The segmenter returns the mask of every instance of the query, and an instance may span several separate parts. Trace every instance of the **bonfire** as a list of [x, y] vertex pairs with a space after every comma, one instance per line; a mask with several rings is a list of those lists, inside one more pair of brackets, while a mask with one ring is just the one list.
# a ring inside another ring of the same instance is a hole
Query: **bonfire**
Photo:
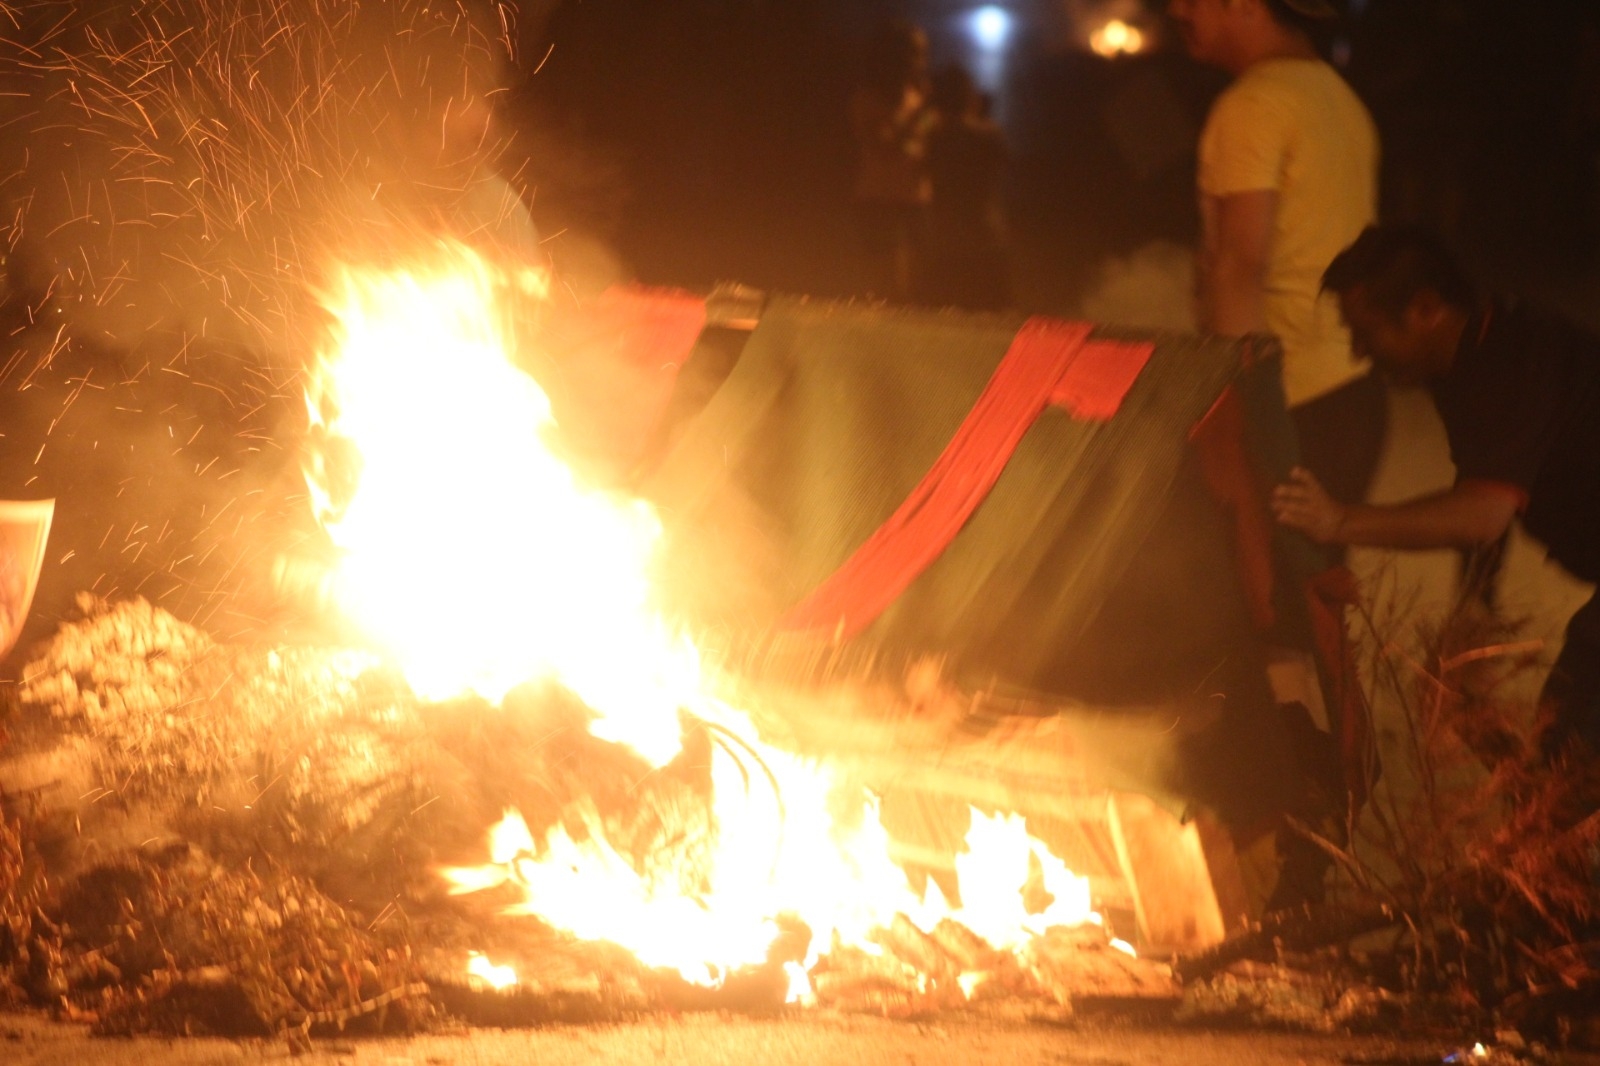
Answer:
[[[29, 630], [17, 631], [35, 586], [12, 579], [3, 588], [13, 654], [0, 737], [0, 1001], [94, 1023], [99, 1032], [314, 1032], [427, 1026], [449, 1016], [499, 1025], [613, 1019], [659, 1008], [846, 1009], [908, 1017], [949, 1010], [1060, 1018], [1106, 1003], [1172, 1012], [1181, 995], [1168, 952], [1189, 949], [1178, 969], [1234, 1011], [1238, 984], [1287, 984], [1314, 1028], [1388, 1019], [1398, 995], [1329, 973], [1348, 951], [1292, 957], [1379, 927], [1417, 961], [1395, 988], [1419, 987], [1425, 960], [1470, 970], [1485, 1010], [1528, 973], [1523, 1001], [1593, 988], [1592, 948], [1576, 943], [1574, 843], [1496, 836], [1476, 861], [1513, 877], [1456, 878], [1428, 826], [1394, 839], [1434, 841], [1417, 879], [1385, 884], [1336, 840], [1318, 839], [1361, 890], [1348, 912], [1273, 919], [1205, 952], [1239, 921], [1213, 895], [1199, 831], [1146, 800], [1088, 785], [1051, 707], [954, 683], [931, 661], [884, 664], [823, 634], [792, 656], [804, 669], [755, 670], [741, 635], [694, 628], [661, 591], [710, 579], [665, 570], [662, 516], [555, 396], [590, 366], [544, 346], [580, 287], [451, 216], [513, 147], [482, 114], [514, 62], [515, 9], [485, 5], [211, 0], [197, 12], [177, 3], [0, 6], [8, 128], [28, 129], [26, 157], [5, 169], [8, 354], [0, 378], [18, 410], [2, 442], [26, 489], [61, 484], [55, 506], [27, 508], [5, 572], [39, 580]], [[1547, 919], [1538, 936], [1504, 938], [1489, 979], [1455, 904], [1486, 886], [1502, 908]], [[1140, 31], [1112, 22], [1095, 47], [1137, 53]], [[467, 125], [466, 156], [441, 159]]]

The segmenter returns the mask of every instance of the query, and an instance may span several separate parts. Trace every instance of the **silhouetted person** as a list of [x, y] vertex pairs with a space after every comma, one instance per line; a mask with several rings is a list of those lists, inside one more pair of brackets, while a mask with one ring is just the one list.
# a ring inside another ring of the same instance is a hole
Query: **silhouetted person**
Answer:
[[1002, 194], [1007, 149], [998, 126], [988, 118], [986, 101], [965, 69], [954, 64], [939, 71], [933, 78], [931, 100], [934, 117], [927, 138], [927, 167], [931, 185], [931, 196], [917, 286], [918, 297], [924, 302], [990, 310], [1004, 308], [1010, 299]]
[[856, 217], [866, 263], [867, 290], [882, 297], [905, 300], [911, 292], [916, 242], [930, 193], [926, 171], [924, 138], [929, 116], [927, 108], [927, 40], [921, 29], [899, 20], [883, 23], [869, 41], [861, 80], [849, 103], [849, 122], [858, 150], [858, 164], [853, 194]]

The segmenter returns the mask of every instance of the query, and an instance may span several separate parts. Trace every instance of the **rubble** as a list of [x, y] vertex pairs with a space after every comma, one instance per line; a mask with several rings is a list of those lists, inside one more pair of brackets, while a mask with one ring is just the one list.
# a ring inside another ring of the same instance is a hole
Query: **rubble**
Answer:
[[[473, 846], [510, 795], [530, 817], [550, 825], [580, 795], [614, 842], [646, 871], [670, 849], [696, 848], [709, 831], [703, 767], [710, 731], [688, 736], [690, 756], [650, 774], [621, 749], [592, 739], [570, 697], [536, 687], [511, 695], [503, 712], [476, 701], [426, 705], [373, 656], [346, 648], [224, 645], [139, 599], [110, 604], [84, 598], [81, 615], [27, 655], [5, 711], [9, 739], [0, 764], [0, 988], [12, 1003], [42, 1006], [108, 1033], [289, 1033], [430, 1024], [439, 1010], [480, 1025], [616, 1020], [650, 1009], [781, 1011], [791, 991], [783, 962], [804, 958], [810, 934], [802, 925], [779, 939], [770, 964], [727, 975], [714, 990], [644, 967], [620, 948], [580, 942], [535, 923], [499, 919], [492, 892], [475, 902], [446, 899], [435, 868]], [[1177, 1001], [1169, 968], [1105, 949], [1102, 932], [1044, 939], [1020, 961], [949, 921], [927, 935], [903, 918], [879, 933], [877, 955], [836, 946], [813, 973], [815, 1004], [842, 1011], [914, 1016], [1010, 1001], [1067, 1016], [1075, 1002]], [[511, 946], [520, 984], [506, 992], [486, 988], [463, 973], [462, 960], [485, 942]]]
[[[226, 645], [142, 602], [83, 602], [84, 614], [30, 653], [7, 697], [0, 762], [0, 1005], [41, 1007], [108, 1033], [307, 1033], [429, 1027], [447, 1018], [500, 1027], [627, 1020], [652, 1011], [782, 1012], [791, 992], [786, 964], [806, 957], [810, 930], [786, 927], [765, 964], [723, 975], [718, 988], [701, 988], [604, 943], [583, 943], [537, 922], [501, 918], [496, 893], [448, 899], [435, 869], [463, 855], [511, 797], [535, 824], [555, 825], [577, 795], [639, 869], [661, 868], [668, 849], [700, 847], [710, 829], [704, 801], [709, 730], [688, 735], [690, 757], [651, 773], [624, 751], [588, 736], [583, 709], [553, 688], [516, 691], [501, 711], [474, 700], [425, 705], [376, 657], [346, 648]], [[810, 972], [812, 1006], [841, 1013], [919, 1019], [953, 1012], [1064, 1023], [1107, 1014], [1163, 1025], [1266, 1027], [1308, 1032], [1387, 1032], [1422, 1020], [1446, 1030], [1494, 1022], [1541, 1040], [1584, 1042], [1593, 947], [1502, 925], [1493, 935], [1519, 936], [1533, 963], [1572, 979], [1523, 986], [1463, 984], [1479, 957], [1439, 955], [1439, 937], [1418, 941], [1414, 898], [1378, 905], [1355, 896], [1339, 906], [1272, 916], [1212, 948], [1165, 959], [1116, 951], [1103, 928], [1053, 929], [1013, 954], [948, 920], [926, 933], [903, 917], [878, 931], [869, 949], [834, 944]], [[517, 969], [518, 985], [498, 991], [465, 973], [463, 959], [486, 948]], [[1459, 902], [1488, 884], [1480, 875], [1447, 882]], [[1491, 911], [1460, 912], [1461, 929], [1490, 929]], [[1499, 999], [1462, 1000], [1464, 988], [1500, 988]], [[1491, 837], [1527, 857], [1542, 844]], [[892, 731], [871, 737], [888, 752], [896, 746]]]

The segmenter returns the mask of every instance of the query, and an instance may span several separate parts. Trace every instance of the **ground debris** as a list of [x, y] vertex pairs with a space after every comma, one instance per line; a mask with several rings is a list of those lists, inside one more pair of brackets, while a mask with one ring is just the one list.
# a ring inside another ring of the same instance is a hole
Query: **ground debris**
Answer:
[[1307, 905], [1271, 914], [1237, 931], [1220, 943], [1203, 951], [1180, 956], [1174, 965], [1178, 974], [1186, 983], [1203, 980], [1242, 961], [1266, 962], [1276, 960], [1285, 949], [1307, 951], [1348, 942], [1354, 937], [1397, 924], [1397, 917], [1382, 907], [1353, 908], [1334, 905]]
[[392, 682], [387, 693], [377, 691], [381, 675], [371, 654], [344, 649], [253, 647], [215, 644], [206, 634], [139, 598], [110, 604], [85, 595], [78, 600], [82, 618], [63, 625], [23, 666], [16, 696], [23, 712], [44, 711], [67, 731], [91, 734], [101, 745], [108, 772], [120, 774], [119, 791], [130, 793], [189, 794], [201, 801], [219, 778], [233, 773], [260, 754], [264, 734], [326, 725], [333, 719], [380, 711], [383, 701], [400, 699], [403, 689]]
[[[669, 860], [704, 847], [715, 830], [707, 802], [713, 728], [686, 730], [686, 757], [658, 770], [587, 731], [588, 711], [552, 686], [524, 686], [497, 708], [475, 699], [426, 704], [369, 654], [340, 648], [225, 645], [141, 601], [83, 603], [84, 614], [31, 653], [11, 694], [0, 764], [0, 1002], [47, 1007], [106, 1033], [277, 1032], [426, 1025], [440, 1011], [471, 1024], [509, 1026], [618, 1021], [649, 1011], [779, 1012], [800, 985], [792, 964], [811, 956], [810, 931], [799, 925], [784, 951], [705, 986], [648, 968], [618, 947], [580, 942], [536, 920], [497, 920], [518, 886], [449, 898], [438, 868], [487, 862], [486, 829], [515, 805], [537, 839], [558, 826], [579, 838], [599, 830], [644, 877], [689, 877], [700, 865]], [[1052, 928], [1020, 950], [1001, 950], [948, 919], [927, 932], [902, 915], [861, 948], [833, 944], [810, 973], [809, 1002], [838, 1013], [914, 1018], [956, 1013], [1065, 1022], [1096, 1014], [1316, 1031], [1382, 1030], [1424, 1014], [1418, 985], [1358, 964], [1350, 938], [1378, 926], [1400, 931], [1408, 915], [1377, 905], [1280, 914], [1211, 951], [1166, 962], [1121, 952], [1100, 925]], [[1600, 960], [1573, 943], [1529, 941], [1548, 980], [1501, 996], [1508, 1023], [1571, 1011]], [[481, 951], [516, 966], [519, 985], [499, 992], [468, 976], [467, 959]], [[61, 775], [12, 773], [19, 762], [43, 750]], [[767, 787], [759, 762], [745, 767], [750, 788]], [[1387, 961], [1415, 954], [1390, 935]]]
[[1542, 1044], [1526, 1042], [1515, 1030], [1495, 1033], [1492, 1040], [1476, 1042], [1425, 1055], [1400, 1055], [1388, 1053], [1347, 1055], [1340, 1060], [1349, 1066], [1525, 1066], [1563, 1061]]
[[125, 856], [84, 872], [36, 910], [26, 938], [10, 958], [4, 980], [36, 1004], [48, 1005], [109, 1035], [151, 1032], [247, 1035], [318, 1024], [339, 1027], [420, 991], [408, 943], [396, 932], [367, 931], [309, 882], [286, 872], [220, 867], [193, 848], [178, 846]]
[[1296, 966], [1241, 960], [1205, 978], [1185, 984], [1177, 1019], [1183, 1023], [1261, 1026], [1308, 1032], [1377, 1032], [1391, 1030], [1409, 1006], [1409, 998], [1374, 984], [1368, 977], [1328, 957], [1319, 965]]

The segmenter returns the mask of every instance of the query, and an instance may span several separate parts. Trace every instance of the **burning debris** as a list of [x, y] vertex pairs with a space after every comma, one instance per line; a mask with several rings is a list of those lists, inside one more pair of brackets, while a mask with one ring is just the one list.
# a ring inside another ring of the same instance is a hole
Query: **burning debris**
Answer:
[[[312, 502], [331, 543], [317, 606], [354, 645], [223, 642], [141, 600], [81, 601], [80, 615], [29, 655], [14, 690], [0, 790], [8, 819], [0, 838], [7, 985], [13, 998], [94, 1020], [103, 1031], [216, 1029], [299, 1033], [354, 1024], [426, 1024], [435, 1009], [494, 1023], [606, 1019], [657, 1008], [779, 1009], [789, 1002], [902, 1016], [981, 1008], [1055, 1017], [1100, 1007], [1172, 1014], [1240, 1016], [1317, 1028], [1379, 1023], [1404, 1005], [1367, 976], [1312, 981], [1284, 955], [1356, 933], [1326, 915], [1237, 939], [1180, 965], [1186, 989], [1164, 963], [1140, 958], [1115, 936], [1162, 929], [1153, 878], [1115, 902], [1136, 917], [1107, 929], [1108, 893], [1069, 868], [1052, 822], [1100, 822], [1125, 876], [1138, 842], [1123, 808], [1082, 776], [1066, 719], [950, 689], [933, 670], [914, 671], [900, 692], [832, 675], [833, 688], [778, 687], [695, 646], [653, 602], [654, 513], [640, 499], [587, 485], [557, 458], [548, 400], [509, 360], [517, 336], [499, 301], [529, 292], [459, 245], [438, 245], [434, 261], [346, 272], [311, 402], [322, 459], [310, 465]], [[1426, 902], [1407, 897], [1363, 925], [1431, 929]], [[937, 798], [910, 806], [939, 830], [928, 840], [903, 833], [905, 791]], [[1198, 847], [1175, 824], [1145, 851]]]
[[[130, 923], [153, 927], [189, 911], [228, 913], [208, 896], [210, 863], [271, 864], [285, 879], [238, 888], [273, 893], [352, 940], [346, 959], [368, 978], [263, 984], [262, 966], [303, 975], [306, 963], [270, 936], [231, 957], [206, 937], [163, 936], [174, 957], [160, 968], [131, 960], [114, 921], [88, 922], [68, 905], [27, 941], [26, 965], [72, 946], [114, 960], [87, 980], [22, 984], [35, 997], [81, 996], [114, 970], [137, 1007], [194, 990], [189, 974], [224, 972], [257, 1021], [272, 1028], [349, 1017], [408, 993], [430, 948], [416, 930], [422, 912], [449, 913], [434, 866], [480, 833], [490, 810], [514, 801], [479, 867], [457, 862], [444, 871], [458, 888], [484, 893], [573, 936], [580, 959], [594, 940], [618, 944], [630, 960], [591, 971], [628, 976], [622, 1002], [745, 1002], [773, 1007], [793, 999], [910, 1012], [961, 1002], [993, 990], [1066, 1004], [1075, 979], [1171, 991], [1150, 965], [1069, 966], [1048, 946], [1056, 928], [1090, 926], [1089, 889], [1015, 818], [974, 815], [950, 901], [935, 885], [914, 893], [894, 860], [872, 796], [822, 765], [775, 749], [716, 688], [692, 647], [653, 615], [647, 570], [655, 526], [643, 504], [584, 488], [548, 450], [549, 408], [533, 381], [512, 369], [492, 272], [459, 247], [417, 271], [349, 273], [313, 412], [357, 474], [317, 465], [312, 493], [337, 549], [330, 600], [410, 681], [381, 665], [376, 654], [222, 645], [144, 603], [94, 604], [24, 668], [17, 702], [40, 743], [8, 791], [92, 795], [87, 846], [58, 828], [69, 884], [122, 884]], [[302, 876], [356, 901], [405, 937], [373, 940], [331, 909], [310, 907]], [[91, 848], [133, 839], [170, 840], [187, 879], [146, 858], [97, 863]], [[483, 981], [482, 944], [457, 953], [458, 974]], [[419, 436], [410, 414], [422, 408], [460, 422]], [[488, 507], [419, 514], [418, 494]], [[297, 930], [279, 906], [247, 926]], [[72, 749], [76, 789], [51, 776]], [[533, 972], [531, 982], [570, 999], [571, 988]], [[122, 1017], [129, 1001], [105, 1001], [106, 1017]], [[440, 351], [453, 356], [449, 375], [436, 373]], [[1106, 944], [1099, 928], [1074, 942]]]
[[[687, 979], [614, 947], [589, 946], [536, 921], [529, 930], [504, 916], [505, 894], [464, 907], [445, 894], [435, 858], [462, 852], [462, 826], [504, 794], [525, 793], [521, 803], [555, 834], [583, 809], [563, 852], [521, 841], [510, 862], [538, 861], [596, 897], [602, 938], [608, 912], [620, 905], [596, 870], [560, 871], [583, 841], [611, 855], [611, 885], [633, 884], [654, 863], [679, 883], [714, 841], [707, 776], [672, 764], [659, 770], [582, 730], [576, 707], [540, 707], [534, 698], [498, 711], [478, 701], [425, 705], [368, 657], [346, 653], [228, 648], [142, 604], [86, 605], [90, 612], [27, 663], [11, 727], [13, 752], [2, 773], [8, 808], [28, 813], [6, 824], [4, 866], [9, 987], [24, 1001], [53, 1003], [110, 1031], [188, 1028], [233, 1031], [344, 1024], [379, 1012], [415, 1025], [420, 981], [458, 1013], [497, 1020], [596, 1019], [660, 1006], [780, 1007], [804, 980], [808, 1001], [847, 1009], [913, 1013], [1002, 1000], [1063, 1010], [1075, 997], [1136, 996], [1170, 1002], [1174, 990], [1163, 969], [1112, 950], [1097, 926], [1028, 936], [1015, 950], [995, 945], [950, 916], [921, 928], [899, 913], [852, 943], [822, 940], [793, 915], [777, 915], [755, 958]], [[519, 960], [507, 992], [482, 989], [483, 950]], [[562, 880], [535, 882], [522, 866], [524, 891], [540, 885], [558, 913]], [[714, 923], [715, 900], [701, 892], [681, 899]], [[613, 795], [603, 782], [608, 761], [632, 794]], [[539, 916], [542, 893], [532, 891], [518, 908]], [[577, 791], [584, 802], [556, 801], [551, 793]], [[116, 782], [119, 787], [83, 792], [87, 781]]]
[[[532, 1019], [574, 1011], [574, 985], [559, 972], [604, 976], [585, 998], [591, 1017], [631, 1006], [740, 1003], [769, 1009], [796, 1000], [907, 1013], [997, 995], [1067, 1005], [1077, 985], [1171, 998], [1159, 967], [1081, 949], [1107, 943], [1087, 889], [1016, 817], [978, 815], [954, 864], [954, 899], [932, 884], [915, 893], [895, 861], [872, 794], [820, 763], [776, 749], [721, 692], [693, 646], [663, 623], [650, 602], [649, 562], [656, 526], [645, 504], [582, 486], [549, 448], [550, 407], [532, 380], [514, 370], [498, 275], [464, 247], [441, 247], [437, 261], [405, 270], [349, 271], [333, 310], [336, 327], [310, 406], [323, 448], [310, 472], [313, 501], [335, 548], [322, 609], [339, 612], [374, 652], [222, 644], [142, 601], [81, 602], [82, 614], [24, 666], [16, 694], [22, 751], [7, 774], [6, 793], [32, 797], [40, 855], [65, 888], [34, 908], [11, 958], [27, 995], [95, 1013], [105, 1026], [218, 1024], [193, 996], [221, 992], [247, 1006], [245, 1027], [298, 1028], [364, 1016], [414, 994], [417, 984], [513, 986]], [[452, 907], [437, 865], [453, 884], [496, 900], [487, 910], [534, 915], [555, 938], [512, 968], [485, 969], [484, 944], [464, 939], [462, 922], [490, 938], [486, 915]], [[482, 864], [464, 863], [463, 848], [509, 803]], [[1072, 926], [1082, 964], [1068, 964], [1051, 939]], [[229, 947], [220, 917], [241, 915], [243, 943]], [[321, 894], [328, 891], [370, 917], [365, 929]], [[457, 422], [415, 433], [414, 411]], [[131, 852], [104, 860], [97, 850], [138, 840]], [[418, 498], [459, 501], [432, 512]], [[149, 954], [147, 929], [165, 949]]]

